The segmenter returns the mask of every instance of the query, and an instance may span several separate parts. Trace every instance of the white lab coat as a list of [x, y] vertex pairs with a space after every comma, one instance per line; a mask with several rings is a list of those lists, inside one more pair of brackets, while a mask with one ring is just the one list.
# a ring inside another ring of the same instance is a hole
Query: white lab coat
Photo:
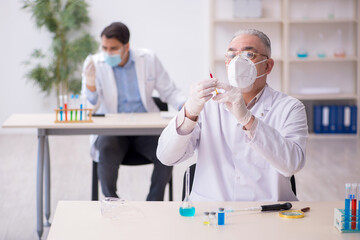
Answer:
[[[135, 67], [137, 76], [139, 90], [142, 102], [147, 112], [158, 112], [159, 110], [152, 98], [153, 91], [157, 90], [159, 96], [162, 101], [167, 103], [177, 109], [185, 102], [186, 98], [170, 79], [168, 74], [155, 54], [149, 50], [145, 49], [131, 49], [135, 63]], [[102, 53], [88, 56], [84, 63], [82, 78], [82, 94], [85, 95], [86, 85], [86, 78], [84, 72], [85, 68], [90, 60], [93, 59], [96, 71], [96, 90], [98, 94], [98, 101], [95, 108], [97, 113], [117, 113], [118, 107], [118, 95], [115, 77], [113, 70], [104, 60], [104, 57]], [[98, 162], [98, 152], [95, 148], [93, 143], [95, 142], [96, 136], [91, 137], [91, 155], [94, 160]]]
[[308, 131], [306, 115], [304, 105], [296, 99], [274, 90], [267, 85], [262, 95], [251, 111], [258, 121], [254, 137], [250, 140], [235, 118], [226, 108], [224, 104], [220, 104], [212, 100], [206, 103], [204, 109], [201, 113], [195, 128], [190, 134], [182, 136], [176, 132], [176, 118], [172, 119], [160, 137], [157, 152], [157, 156], [163, 164], [174, 165], [187, 159], [197, 152], [197, 164], [192, 191], [190, 196], [193, 201], [288, 201], [298, 200], [291, 189], [290, 177], [304, 167], [305, 159], [305, 153]]

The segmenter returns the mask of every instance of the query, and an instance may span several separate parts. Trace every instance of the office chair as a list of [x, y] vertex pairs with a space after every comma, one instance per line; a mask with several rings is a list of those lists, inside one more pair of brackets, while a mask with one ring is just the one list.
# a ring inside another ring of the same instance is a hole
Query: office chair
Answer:
[[[130, 147], [129, 150], [125, 156], [123, 161], [121, 165], [132, 166], [144, 165], [148, 164], [152, 164], [152, 162], [148, 159], [138, 153]], [[92, 169], [92, 199], [93, 201], [97, 201], [99, 197], [98, 196], [98, 190], [99, 186], [98, 185], [97, 162], [93, 160]], [[153, 97], [154, 102], [158, 106], [161, 111], [167, 111], [168, 107], [167, 103], [162, 102], [159, 98]], [[173, 186], [172, 175], [168, 183], [169, 185], [169, 201], [173, 201]]]
[[[190, 186], [189, 193], [191, 192], [194, 178], [194, 174], [196, 169], [196, 163], [190, 166]], [[296, 186], [294, 174], [290, 179], [292, 190], [296, 196]], [[184, 174], [183, 180], [183, 184], [182, 199], [186, 198], [185, 197], [185, 188], [186, 180], [185, 182], [186, 176], [186, 171]]]

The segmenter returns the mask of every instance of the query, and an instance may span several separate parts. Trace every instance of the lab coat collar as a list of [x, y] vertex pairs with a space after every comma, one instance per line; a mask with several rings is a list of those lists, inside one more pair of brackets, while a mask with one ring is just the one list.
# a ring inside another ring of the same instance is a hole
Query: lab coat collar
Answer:
[[[133, 56], [134, 54], [132, 50], [130, 48], [129, 52], [129, 56], [128, 60], [123, 67], [126, 69], [130, 67], [134, 62], [134, 56]], [[118, 67], [120, 66], [115, 66]]]
[[262, 98], [263, 98], [261, 102], [262, 102], [263, 108], [264, 111], [268, 111], [271, 107], [273, 101], [272, 90], [266, 83], [265, 89], [264, 87], [264, 92], [262, 94], [261, 98], [259, 100]]
[[261, 119], [262, 118], [263, 118], [270, 109], [272, 105], [273, 99], [272, 89], [266, 84], [264, 88], [264, 90], [260, 98], [254, 106], [253, 109], [258, 103], [258, 110], [255, 111], [254, 116]]

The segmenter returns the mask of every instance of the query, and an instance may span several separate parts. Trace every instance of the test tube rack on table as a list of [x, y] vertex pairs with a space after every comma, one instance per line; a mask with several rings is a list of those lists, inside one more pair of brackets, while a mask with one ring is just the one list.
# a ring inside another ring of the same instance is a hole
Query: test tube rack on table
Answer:
[[93, 122], [92, 117], [92, 113], [93, 109], [71, 108], [63, 109], [57, 108], [59, 109], [55, 109], [56, 114], [56, 118], [55, 123], [91, 123]]
[[357, 215], [349, 215], [345, 214], [345, 210], [343, 209], [334, 208], [334, 226], [341, 232], [347, 233], [351, 233], [360, 232], [360, 226], [359, 221], [360, 215], [358, 209], [357, 211]]

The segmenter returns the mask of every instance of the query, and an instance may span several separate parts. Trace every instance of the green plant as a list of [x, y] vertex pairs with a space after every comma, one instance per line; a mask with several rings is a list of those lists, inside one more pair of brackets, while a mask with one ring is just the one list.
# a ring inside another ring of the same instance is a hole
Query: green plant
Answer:
[[33, 67], [26, 75], [28, 79], [34, 80], [41, 90], [49, 94], [55, 87], [57, 96], [71, 92], [75, 94], [80, 92], [81, 86], [81, 76], [80, 72], [82, 63], [88, 54], [93, 53], [97, 48], [98, 44], [91, 35], [82, 30], [84, 26], [88, 24], [90, 20], [88, 16], [88, 4], [83, 0], [23, 0], [23, 9], [30, 10], [38, 28], [45, 28], [51, 33], [52, 39], [51, 47], [46, 54], [40, 49], [35, 49], [31, 55], [31, 59], [36, 62], [27, 61], [26, 63]]

